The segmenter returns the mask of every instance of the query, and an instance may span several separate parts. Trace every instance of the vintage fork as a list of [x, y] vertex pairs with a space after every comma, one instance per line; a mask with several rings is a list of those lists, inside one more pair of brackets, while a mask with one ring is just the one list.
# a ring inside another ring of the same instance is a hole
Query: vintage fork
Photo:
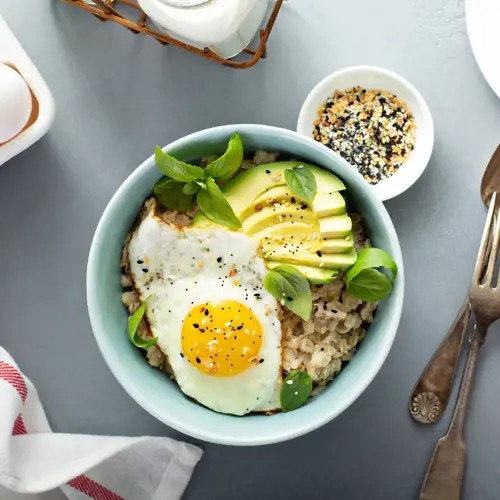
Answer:
[[460, 388], [459, 394], [450, 426], [446, 435], [438, 441], [427, 471], [420, 494], [420, 500], [456, 500], [460, 499], [466, 456], [466, 448], [463, 436], [464, 423], [480, 347], [484, 342], [488, 327], [495, 321], [500, 318], [500, 283], [494, 284], [494, 278], [500, 238], [500, 222], [496, 216], [497, 196], [496, 191], [491, 198], [486, 222], [469, 292], [470, 306], [475, 318], [475, 329], [470, 341], [470, 346]]

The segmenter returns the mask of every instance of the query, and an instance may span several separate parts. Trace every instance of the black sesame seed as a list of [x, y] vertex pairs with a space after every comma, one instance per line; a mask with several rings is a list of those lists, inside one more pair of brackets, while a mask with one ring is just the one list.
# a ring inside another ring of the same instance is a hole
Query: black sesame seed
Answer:
[[218, 263], [222, 262], [222, 258], [220, 257], [218, 257], [217, 260]]
[[193, 327], [197, 329], [198, 327], [199, 329], [199, 324], [197, 323], [193, 323]]
[[180, 353], [181, 358], [184, 358], [184, 354], [182, 353]]
[[141, 265], [142, 264], [145, 262], [142, 260], [137, 260], [137, 264]]
[[264, 362], [264, 360], [262, 357], [259, 361], [259, 365], [260, 364]]
[[206, 316], [210, 315], [209, 314], [209, 310], [207, 309], [205, 309], [204, 314]]
[[149, 272], [148, 271], [148, 269], [146, 268], [142, 268], [142, 271], [145, 273]]
[[201, 362], [200, 358], [196, 357], [196, 361], [199, 365]]
[[317, 257], [322, 257], [322, 253], [318, 250], [317, 252], [316, 250], [316, 254], [319, 256]]
[[199, 330], [202, 334], [203, 333], [206, 331], [204, 328], [200, 328]]
[[269, 174], [272, 172], [269, 170], [264, 171], [267, 173], [265, 174]]

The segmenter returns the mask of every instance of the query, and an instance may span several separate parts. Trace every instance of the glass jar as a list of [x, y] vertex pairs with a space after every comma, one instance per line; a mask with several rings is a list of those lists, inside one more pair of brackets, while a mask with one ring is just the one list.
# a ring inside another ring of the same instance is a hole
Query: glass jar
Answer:
[[140, 7], [152, 20], [159, 30], [173, 37], [202, 49], [206, 47], [224, 58], [231, 58], [242, 52], [248, 45], [261, 26], [269, 4], [269, 0], [138, 0]]

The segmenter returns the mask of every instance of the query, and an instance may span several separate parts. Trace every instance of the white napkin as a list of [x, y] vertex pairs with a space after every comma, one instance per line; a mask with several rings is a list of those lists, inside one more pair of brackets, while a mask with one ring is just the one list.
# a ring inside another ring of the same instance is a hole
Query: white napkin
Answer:
[[0, 486], [19, 493], [40, 493], [60, 487], [69, 500], [177, 500], [181, 498], [194, 469], [202, 454], [202, 450], [192, 445], [167, 438], [149, 437], [134, 438], [63, 434], [52, 433], [34, 386], [21, 372], [7, 351], [0, 347]]

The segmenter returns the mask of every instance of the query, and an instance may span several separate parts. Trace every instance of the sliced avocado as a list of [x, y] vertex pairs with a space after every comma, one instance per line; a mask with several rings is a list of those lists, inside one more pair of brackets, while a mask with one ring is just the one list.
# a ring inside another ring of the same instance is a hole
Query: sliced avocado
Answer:
[[[248, 207], [254, 207], [253, 203], [260, 195], [274, 187], [286, 185], [284, 174], [285, 169], [305, 165], [310, 168], [316, 179], [318, 189], [318, 193], [322, 193], [326, 194], [344, 190], [345, 186], [339, 178], [328, 171], [318, 167], [295, 161], [296, 162], [280, 162], [257, 166], [240, 173], [234, 178], [225, 183], [220, 186], [222, 192], [232, 207], [234, 212], [241, 219], [243, 214], [248, 211]], [[197, 227], [203, 227], [207, 225], [212, 225], [206, 223], [206, 217], [200, 212], [193, 221], [193, 225]]]
[[262, 209], [254, 213], [242, 221], [242, 228], [245, 233], [249, 235], [253, 235], [275, 224], [278, 224], [282, 222], [299, 223], [304, 223], [313, 225], [317, 225], [317, 218], [311, 210], [290, 211], [289, 208], [284, 205], [277, 206], [279, 207], [269, 206], [263, 207]]
[[334, 215], [339, 215], [345, 213], [346, 208], [346, 204], [343, 196], [339, 192], [335, 192], [330, 194], [322, 193], [317, 193], [312, 203], [312, 208], [313, 210], [319, 218]]
[[[317, 232], [310, 231], [302, 233], [302, 228], [298, 228], [297, 234], [292, 232], [293, 225], [286, 230], [273, 225], [274, 231], [268, 230], [258, 234], [266, 234], [260, 240], [263, 251], [267, 252], [284, 245], [289, 246], [300, 245], [307, 250], [314, 253], [318, 251], [322, 254], [338, 254], [345, 253], [353, 249], [354, 245], [352, 237], [348, 236], [344, 238], [330, 239], [319, 239]], [[258, 235], [253, 236], [258, 238]]]
[[278, 186], [270, 189], [261, 194], [242, 214], [243, 218], [262, 206], [273, 205], [276, 203], [288, 203], [296, 205], [290, 209], [300, 210], [303, 205], [310, 206], [317, 216], [320, 217], [345, 213], [346, 204], [344, 198], [339, 192], [325, 193], [317, 193], [312, 202], [312, 203], [303, 200], [299, 197], [287, 186]]
[[265, 241], [279, 242], [283, 243], [289, 241], [294, 242], [316, 239], [319, 237], [319, 223], [313, 224], [299, 222], [284, 222], [272, 225], [253, 235], [253, 237], [261, 241], [263, 246]]
[[311, 252], [299, 245], [292, 245], [288, 244], [287, 247], [282, 246], [275, 248], [269, 252], [264, 250], [264, 258], [269, 261], [278, 261], [284, 263], [288, 263], [330, 269], [346, 269], [352, 266], [355, 262], [357, 258], [356, 251], [352, 249], [345, 253], [337, 254], [321, 254], [321, 256], [316, 253]]
[[291, 201], [292, 197], [296, 199], [299, 199], [287, 185], [273, 187], [267, 190], [260, 195], [254, 200], [254, 204], [270, 205], [278, 202], [287, 201]]
[[[297, 265], [293, 266], [306, 277], [311, 284], [325, 284], [330, 283], [336, 279], [338, 275], [338, 271], [336, 270], [307, 266]], [[273, 269], [282, 264], [282, 262], [270, 261], [266, 264], [269, 269]]]
[[348, 251], [353, 248], [354, 244], [352, 236], [347, 236], [344, 238], [335, 239], [331, 238], [325, 239], [322, 238], [320, 243], [318, 249], [322, 253], [327, 254], [340, 253], [344, 253]]
[[339, 215], [326, 217], [319, 219], [321, 238], [343, 238], [347, 236], [351, 236], [352, 226], [352, 221], [350, 217], [346, 214]]

